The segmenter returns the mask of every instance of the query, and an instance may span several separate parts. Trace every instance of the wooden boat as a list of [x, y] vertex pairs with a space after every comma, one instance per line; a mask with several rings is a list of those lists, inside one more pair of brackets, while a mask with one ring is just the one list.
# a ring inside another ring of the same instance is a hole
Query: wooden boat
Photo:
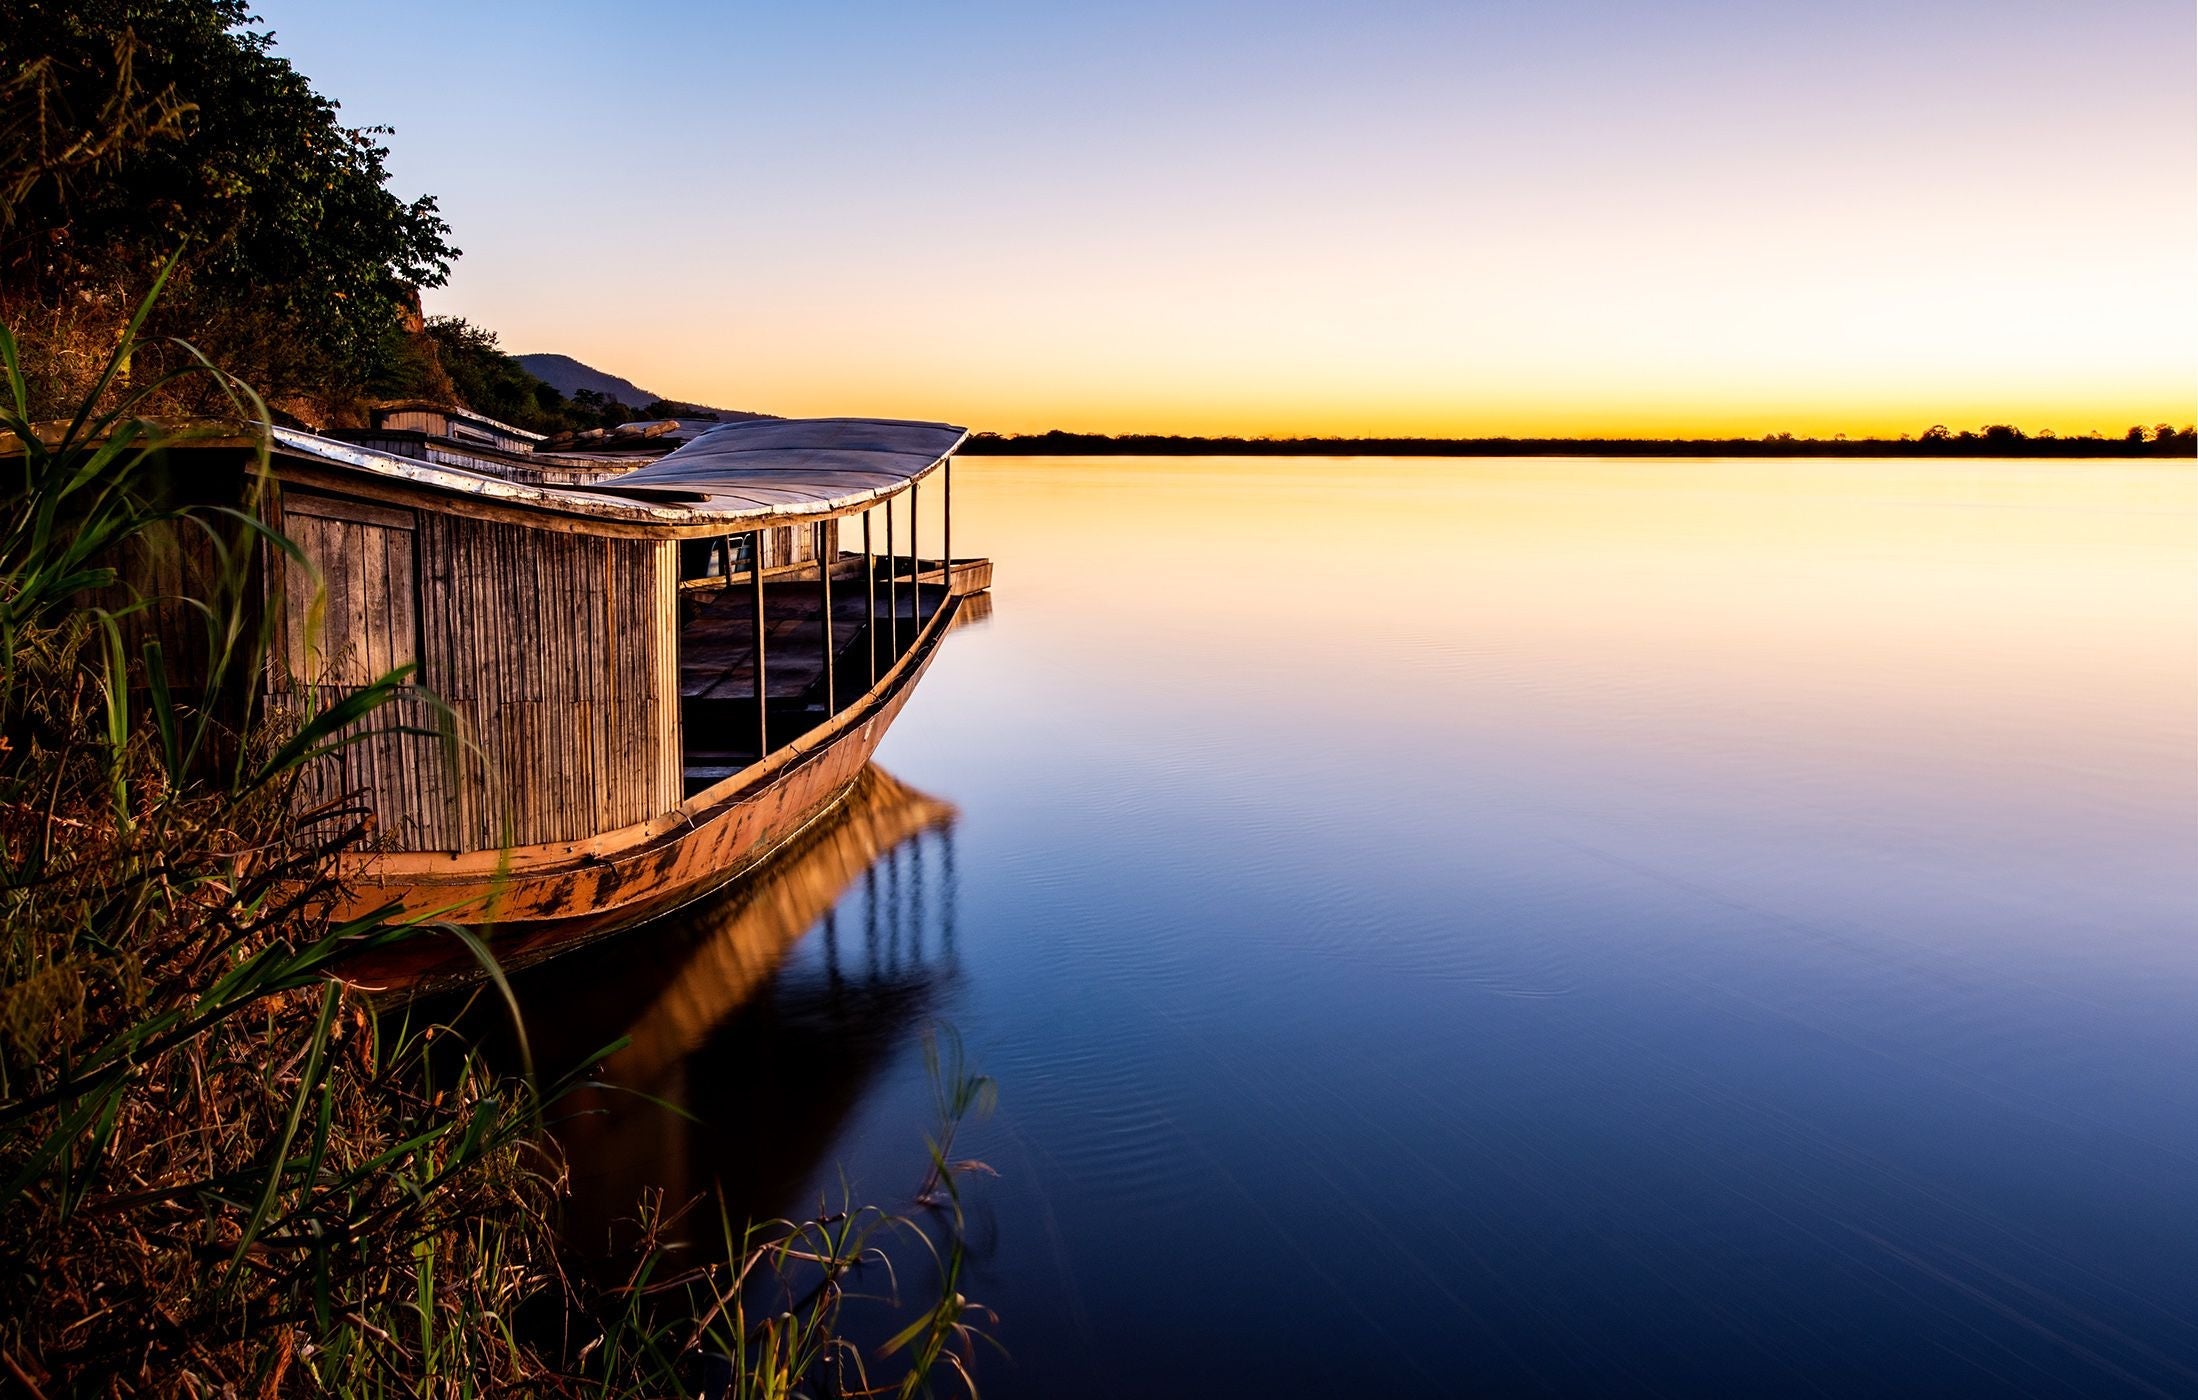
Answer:
[[442, 438], [421, 457], [275, 428], [270, 516], [305, 558], [269, 568], [266, 605], [277, 614], [270, 703], [323, 706], [392, 669], [412, 665], [420, 688], [313, 776], [320, 793], [357, 793], [373, 813], [375, 848], [346, 860], [347, 916], [391, 906], [492, 933], [494, 947], [540, 949], [632, 926], [703, 896], [741, 875], [818, 820], [853, 784], [970, 599], [990, 587], [991, 562], [951, 556], [951, 457], [967, 433], [951, 425], [883, 420], [745, 420], [712, 429], [645, 465], [578, 457], [512, 466], [515, 453]]

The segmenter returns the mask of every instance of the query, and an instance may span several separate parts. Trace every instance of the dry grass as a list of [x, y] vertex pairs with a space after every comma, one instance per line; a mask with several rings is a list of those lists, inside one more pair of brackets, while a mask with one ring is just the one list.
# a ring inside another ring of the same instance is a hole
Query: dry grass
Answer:
[[[645, 1247], [628, 1278], [607, 1287], [565, 1277], [552, 1228], [562, 1182], [538, 1135], [545, 1096], [528, 1079], [497, 1076], [451, 1027], [376, 1012], [337, 976], [346, 955], [416, 935], [400, 916], [333, 923], [335, 857], [366, 834], [356, 804], [306, 805], [300, 777], [406, 684], [396, 672], [321, 715], [259, 714], [264, 641], [242, 623], [256, 552], [290, 547], [256, 525], [255, 511], [176, 513], [148, 494], [166, 438], [141, 412], [192, 373], [249, 423], [266, 416], [250, 392], [172, 345], [174, 371], [126, 382], [150, 298], [89, 384], [66, 432], [32, 432], [32, 396], [12, 335], [0, 336], [0, 985], [0, 1372], [30, 1396], [673, 1394], [701, 1388], [744, 1396], [928, 1392], [934, 1374], [966, 1380], [974, 1310], [958, 1293], [961, 1253], [952, 1128], [990, 1092], [954, 1058], [939, 1065], [942, 1124], [918, 1224], [870, 1209], [726, 1232], [725, 1263], [676, 1268], [666, 1250]], [[126, 652], [122, 620], [135, 609], [180, 601], [131, 598], [105, 561], [177, 529], [208, 529], [219, 565], [180, 602], [205, 625], [206, 685], [172, 692], [158, 644]], [[907, 1330], [867, 1358], [839, 1334], [843, 1303], [856, 1281], [884, 1278], [889, 1243], [935, 1282]]]

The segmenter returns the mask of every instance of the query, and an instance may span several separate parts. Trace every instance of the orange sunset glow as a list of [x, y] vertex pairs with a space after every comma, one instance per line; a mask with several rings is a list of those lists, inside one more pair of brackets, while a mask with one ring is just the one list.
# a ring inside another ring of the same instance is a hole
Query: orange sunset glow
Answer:
[[[1277, 21], [1227, 8], [928, 17], [876, 9], [821, 27], [768, 13], [686, 12], [683, 43], [728, 56], [725, 83], [654, 82], [618, 60], [650, 41], [606, 34], [598, 75], [561, 44], [437, 11], [438, 45], [400, 73], [365, 61], [364, 18], [280, 5], [272, 18], [286, 46], [363, 116], [390, 117], [398, 182], [440, 191], [468, 254], [429, 306], [494, 328], [510, 350], [565, 352], [674, 398], [795, 415], [863, 413], [951, 419], [985, 429], [1298, 435], [1892, 435], [1999, 421], [2081, 435], [2198, 416], [2198, 211], [2189, 7], [1868, 6], [1818, 10], [1416, 9], [1370, 26], [1343, 12]], [[612, 149], [626, 196], [536, 207], [521, 192], [574, 187]], [[480, 112], [534, 133], [480, 161]]]

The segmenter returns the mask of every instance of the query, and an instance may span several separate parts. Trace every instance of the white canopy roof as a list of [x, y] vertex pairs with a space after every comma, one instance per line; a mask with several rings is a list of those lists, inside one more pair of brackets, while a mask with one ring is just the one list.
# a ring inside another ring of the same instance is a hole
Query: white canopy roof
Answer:
[[714, 509], [762, 507], [813, 513], [847, 509], [895, 492], [932, 471], [968, 437], [966, 429], [941, 423], [880, 419], [826, 418], [732, 422], [713, 429], [651, 464], [592, 485], [590, 491], [660, 501], [693, 501]]
[[407, 457], [280, 427], [271, 429], [278, 452], [440, 493], [474, 497], [504, 509], [536, 509], [689, 535], [712, 529], [752, 529], [784, 519], [815, 519], [863, 509], [933, 472], [967, 437], [967, 429], [941, 423], [834, 418], [742, 421], [724, 424], [645, 466], [583, 486], [547, 486], [510, 480], [493, 472]]

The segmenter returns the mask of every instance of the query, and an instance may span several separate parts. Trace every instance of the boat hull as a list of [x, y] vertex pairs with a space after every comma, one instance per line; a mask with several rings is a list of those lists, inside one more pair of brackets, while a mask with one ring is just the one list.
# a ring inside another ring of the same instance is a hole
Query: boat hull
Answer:
[[[863, 698], [758, 764], [692, 797], [671, 815], [582, 842], [500, 852], [379, 854], [346, 861], [347, 898], [337, 915], [349, 919], [384, 910], [467, 929], [487, 945], [501, 967], [516, 967], [664, 915], [743, 876], [819, 819], [847, 792], [869, 761], [968, 600], [957, 592], [943, 601], [920, 639]], [[345, 977], [369, 988], [417, 990], [483, 975], [478, 956], [461, 940], [429, 932], [390, 949], [362, 955], [346, 966]]]

